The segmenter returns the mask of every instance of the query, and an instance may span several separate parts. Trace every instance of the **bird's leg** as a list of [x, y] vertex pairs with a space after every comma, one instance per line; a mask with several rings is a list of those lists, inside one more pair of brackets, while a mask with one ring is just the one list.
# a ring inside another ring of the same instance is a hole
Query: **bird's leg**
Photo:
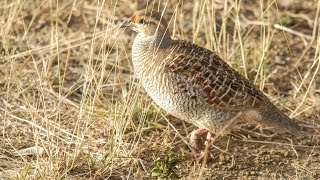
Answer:
[[195, 152], [195, 156], [197, 160], [201, 159], [203, 157], [204, 151], [205, 150], [207, 150], [210, 145], [213, 141], [215, 136], [215, 134], [211, 133], [208, 129], [204, 128], [199, 128], [191, 133], [190, 140], [191, 145], [193, 148]]

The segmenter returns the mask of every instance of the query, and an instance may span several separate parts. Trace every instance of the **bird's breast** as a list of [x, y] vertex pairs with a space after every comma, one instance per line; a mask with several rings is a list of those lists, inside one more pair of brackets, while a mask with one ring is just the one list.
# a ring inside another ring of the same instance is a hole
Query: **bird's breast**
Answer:
[[135, 41], [132, 51], [132, 59], [135, 73], [139, 79], [148, 95], [153, 99], [155, 103], [169, 113], [181, 119], [189, 122], [199, 127], [214, 129], [230, 118], [231, 114], [218, 109], [215, 109], [206, 105], [203, 98], [204, 96], [202, 91], [200, 91], [196, 84], [190, 82], [185, 78], [176, 74], [170, 70], [166, 70], [166, 61], [170, 60], [169, 55], [165, 53], [150, 51], [150, 47], [143, 46]]

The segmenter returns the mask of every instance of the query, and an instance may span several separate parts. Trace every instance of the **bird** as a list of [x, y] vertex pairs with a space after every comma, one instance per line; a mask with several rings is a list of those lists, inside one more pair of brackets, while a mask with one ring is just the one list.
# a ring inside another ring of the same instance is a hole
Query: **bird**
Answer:
[[287, 131], [296, 134], [300, 134], [302, 130], [298, 123], [283, 113], [253, 84], [229, 65], [214, 52], [185, 40], [175, 39], [171, 37], [169, 27], [163, 12], [144, 10], [138, 10], [130, 17], [120, 24], [120, 28], [129, 28], [137, 33], [132, 46], [132, 62], [135, 74], [147, 93], [157, 105], [173, 116], [197, 126], [199, 129], [192, 132], [190, 139], [191, 146], [198, 152], [203, 151], [203, 144], [211, 143], [215, 138], [234, 126], [239, 119], [243, 119], [256, 122], [263, 125], [272, 126], [282, 131]]

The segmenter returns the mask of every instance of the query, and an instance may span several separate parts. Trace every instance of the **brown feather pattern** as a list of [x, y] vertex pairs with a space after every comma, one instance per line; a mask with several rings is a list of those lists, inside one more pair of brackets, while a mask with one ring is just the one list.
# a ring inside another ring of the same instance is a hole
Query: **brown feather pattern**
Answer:
[[252, 109], [264, 109], [269, 102], [269, 100], [246, 79], [233, 69], [218, 56], [212, 52], [206, 49], [186, 41], [176, 41], [175, 46], [172, 47], [173, 51], [170, 58], [174, 60], [167, 62], [166, 66], [170, 71], [186, 78], [191, 82], [198, 86], [204, 95], [204, 99], [208, 106], [224, 109], [225, 110], [240, 111]]

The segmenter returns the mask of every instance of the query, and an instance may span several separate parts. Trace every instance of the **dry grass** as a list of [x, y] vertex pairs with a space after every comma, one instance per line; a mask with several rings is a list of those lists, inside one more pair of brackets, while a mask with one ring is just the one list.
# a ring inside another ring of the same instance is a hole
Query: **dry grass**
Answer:
[[[182, 0], [166, 1], [118, 0], [87, 1], [1, 0], [0, 5], [0, 125], [1, 129], [0, 148], [0, 178], [25, 179], [133, 179], [150, 178], [150, 171], [160, 170], [168, 163], [172, 163], [173, 173], [185, 178], [248, 178], [303, 179], [320, 178], [320, 144], [319, 140], [320, 108], [320, 77], [319, 73], [320, 59], [320, 3], [316, 0], [286, 0], [234, 1], [210, 0], [192, 1]], [[205, 167], [194, 161], [187, 141], [188, 135], [195, 127], [168, 115], [157, 107], [145, 93], [132, 73], [130, 49], [135, 33], [128, 31], [117, 29], [118, 24], [134, 11], [146, 7], [164, 10], [166, 19], [170, 19], [170, 29], [176, 37], [189, 40], [215, 51], [227, 62], [247, 77], [266, 93], [278, 107], [288, 114], [299, 119], [301, 125], [315, 132], [309, 136], [300, 137], [257, 127], [251, 124], [242, 124], [230, 134], [220, 138], [210, 150], [210, 156]], [[159, 176], [167, 176], [160, 172]]]

